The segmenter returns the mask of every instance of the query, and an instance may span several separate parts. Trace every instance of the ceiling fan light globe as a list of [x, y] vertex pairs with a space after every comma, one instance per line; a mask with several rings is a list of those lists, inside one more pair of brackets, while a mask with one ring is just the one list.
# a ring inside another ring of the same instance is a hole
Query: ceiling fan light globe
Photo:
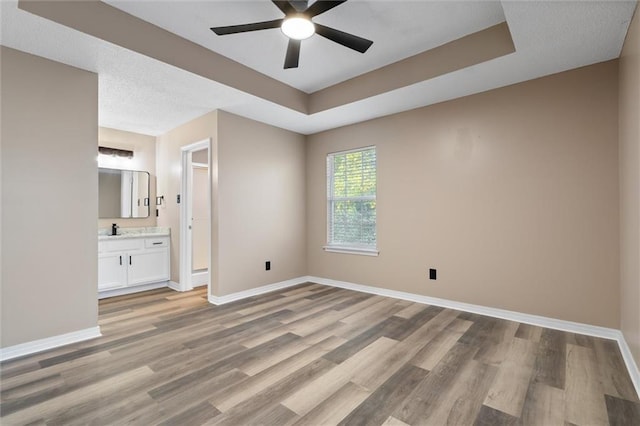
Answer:
[[291, 17], [284, 20], [281, 27], [282, 32], [288, 37], [292, 39], [299, 40], [303, 40], [308, 38], [312, 36], [315, 32], [315, 27], [313, 23], [308, 19], [301, 17]]

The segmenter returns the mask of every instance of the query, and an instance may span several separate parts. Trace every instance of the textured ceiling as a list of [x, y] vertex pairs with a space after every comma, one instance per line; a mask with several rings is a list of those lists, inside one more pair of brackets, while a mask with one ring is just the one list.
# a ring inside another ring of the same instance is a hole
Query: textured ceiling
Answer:
[[[304, 42], [300, 68], [291, 75], [281, 69], [284, 56], [284, 44], [278, 29], [230, 37], [234, 40], [216, 36], [207, 29], [211, 26], [233, 24], [280, 17], [278, 10], [267, 1], [222, 3], [161, 1], [118, 4], [120, 8], [140, 8], [140, 11], [128, 10], [147, 20], [286, 83], [307, 91], [314, 91], [388, 63], [478, 30], [500, 20], [507, 21], [516, 49], [514, 53], [391, 91], [309, 115], [299, 112], [164, 63], [18, 9], [16, 2], [3, 0], [0, 4], [1, 44], [94, 72], [99, 74], [99, 107], [100, 125], [154, 135], [161, 134], [187, 121], [214, 109], [221, 109], [297, 132], [308, 134], [463, 96], [618, 57], [636, 3], [612, 1], [532, 2], [523, 1], [495, 3], [421, 2], [362, 2], [353, 0], [319, 17], [318, 21], [374, 40], [377, 51], [361, 55], [324, 40]], [[425, 19], [432, 23], [428, 29], [415, 30]], [[215, 16], [196, 11], [214, 7]], [[313, 65], [315, 55], [324, 56], [322, 63]], [[395, 41], [384, 46], [383, 35]], [[253, 65], [256, 55], [265, 56]], [[238, 47], [249, 42], [250, 48]]]
[[270, 1], [221, 1], [199, 2], [185, 1], [139, 2], [106, 0], [107, 3], [283, 82], [306, 92], [310, 93], [494, 25], [505, 20], [500, 1], [447, 2], [361, 1], [351, 0], [314, 18], [315, 22], [375, 41], [366, 54], [361, 54], [316, 35], [302, 42], [299, 68], [284, 70], [283, 65], [288, 39], [278, 28], [256, 32], [217, 36], [208, 28], [279, 19], [285, 15]]

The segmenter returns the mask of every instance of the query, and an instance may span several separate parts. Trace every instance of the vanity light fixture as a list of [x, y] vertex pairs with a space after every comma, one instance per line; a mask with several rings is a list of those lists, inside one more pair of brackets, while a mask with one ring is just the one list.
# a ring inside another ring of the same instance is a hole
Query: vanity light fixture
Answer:
[[99, 146], [98, 149], [99, 154], [104, 155], [115, 157], [122, 157], [132, 159], [134, 155], [134, 152], [130, 150], [126, 150], [114, 148]]

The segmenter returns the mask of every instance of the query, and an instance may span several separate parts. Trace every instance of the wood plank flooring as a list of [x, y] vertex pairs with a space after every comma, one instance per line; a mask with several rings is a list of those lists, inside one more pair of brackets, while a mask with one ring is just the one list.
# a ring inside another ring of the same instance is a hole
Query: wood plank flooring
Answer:
[[47, 424], [56, 425], [152, 425], [338, 425], [640, 425], [640, 403], [615, 342], [426, 305], [311, 284], [303, 285], [217, 307], [206, 302], [206, 288], [183, 294], [164, 289], [101, 300], [99, 322], [104, 337], [2, 363], [0, 370], [0, 424], [5, 425]]

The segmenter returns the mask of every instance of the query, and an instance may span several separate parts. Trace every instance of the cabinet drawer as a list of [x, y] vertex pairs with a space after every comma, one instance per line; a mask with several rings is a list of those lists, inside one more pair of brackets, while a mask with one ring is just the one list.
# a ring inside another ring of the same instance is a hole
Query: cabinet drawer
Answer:
[[103, 241], [99, 241], [99, 252], [105, 252], [122, 251], [135, 250], [144, 249], [144, 239], [121, 239], [123, 240]]
[[145, 239], [145, 247], [148, 248], [168, 247], [169, 243], [169, 238], [165, 237], [160, 237], [158, 238], [149, 238]]

